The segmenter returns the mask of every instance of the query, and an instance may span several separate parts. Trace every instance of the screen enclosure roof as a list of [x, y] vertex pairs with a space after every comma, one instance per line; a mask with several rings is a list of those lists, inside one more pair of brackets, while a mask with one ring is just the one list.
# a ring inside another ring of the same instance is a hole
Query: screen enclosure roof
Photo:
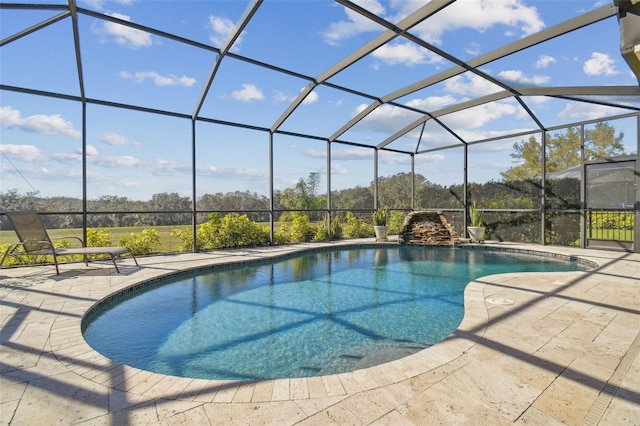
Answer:
[[3, 91], [30, 93], [100, 105], [117, 106], [216, 123], [231, 124], [278, 133], [407, 153], [420, 153], [458, 145], [526, 135], [577, 122], [637, 114], [640, 110], [638, 78], [620, 55], [619, 7], [613, 2], [595, 7], [592, 1], [465, 0], [401, 1], [214, 1], [73, 0], [67, 1], [1, 2], [1, 82]]

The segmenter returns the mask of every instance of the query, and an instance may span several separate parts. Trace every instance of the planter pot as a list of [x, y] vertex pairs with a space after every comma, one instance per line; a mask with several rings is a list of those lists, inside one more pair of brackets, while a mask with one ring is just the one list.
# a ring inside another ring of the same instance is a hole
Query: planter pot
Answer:
[[484, 241], [485, 231], [486, 227], [467, 227], [467, 231], [472, 242], [482, 242]]
[[374, 226], [374, 230], [376, 238], [376, 240], [386, 240], [387, 238], [388, 230], [388, 226]]

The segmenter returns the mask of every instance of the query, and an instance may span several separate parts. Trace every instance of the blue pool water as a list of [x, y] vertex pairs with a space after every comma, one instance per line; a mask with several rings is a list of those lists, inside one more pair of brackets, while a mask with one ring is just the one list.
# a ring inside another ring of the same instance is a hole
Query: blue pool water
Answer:
[[521, 271], [567, 271], [585, 269], [578, 264], [545, 257], [487, 250], [386, 246], [380, 248], [368, 248], [322, 251], [250, 266], [222, 268], [207, 272], [183, 275], [117, 300], [87, 316], [83, 324], [84, 338], [95, 349], [113, 360], [142, 369], [177, 376], [214, 379], [256, 380], [290, 377], [307, 377], [351, 371], [402, 357], [439, 342], [456, 329], [463, 317], [463, 292], [466, 285], [478, 277], [497, 273]]

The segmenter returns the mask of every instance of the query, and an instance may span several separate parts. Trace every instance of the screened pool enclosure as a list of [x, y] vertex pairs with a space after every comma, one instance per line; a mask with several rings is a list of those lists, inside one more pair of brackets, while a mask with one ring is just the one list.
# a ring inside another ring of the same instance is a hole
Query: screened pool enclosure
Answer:
[[[380, 207], [388, 210], [392, 221], [414, 210], [443, 210], [463, 237], [472, 203], [483, 212], [489, 239], [640, 251], [638, 148], [640, 144], [640, 3], [620, 0], [595, 6], [593, 1], [463, 0], [403, 1], [130, 1], [40, 1], [0, 2], [1, 211], [39, 210], [50, 228], [72, 229], [86, 237], [88, 230], [161, 229], [163, 251], [206, 249], [200, 227], [236, 213], [268, 229], [265, 243], [358, 236], [352, 228]], [[302, 216], [318, 229], [293, 238]], [[0, 244], [13, 242], [9, 224], [2, 215]]]

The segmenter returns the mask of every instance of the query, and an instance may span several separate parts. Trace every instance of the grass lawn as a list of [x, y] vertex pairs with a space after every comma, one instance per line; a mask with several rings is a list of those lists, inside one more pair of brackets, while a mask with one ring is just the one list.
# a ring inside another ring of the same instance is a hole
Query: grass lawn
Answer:
[[[183, 242], [175, 237], [171, 237], [171, 230], [177, 228], [185, 226], [175, 225], [170, 226], [147, 226], [100, 228], [111, 234], [111, 239], [112, 245], [120, 245], [118, 242], [121, 237], [129, 237], [133, 233], [139, 233], [146, 229], [157, 229], [160, 240], [160, 245], [156, 249], [157, 252], [170, 252], [177, 251]], [[82, 228], [71, 228], [69, 229], [48, 229], [49, 236], [53, 239], [72, 236], [82, 238]], [[0, 230], [0, 244], [9, 244], [17, 242], [17, 236], [13, 230]], [[281, 223], [276, 222], [275, 227], [276, 231], [280, 229]], [[268, 226], [268, 223], [259, 223], [264, 226]]]
[[[171, 236], [171, 230], [179, 226], [139, 226], [137, 227], [122, 227], [100, 228], [111, 234], [111, 239], [112, 245], [120, 245], [118, 242], [121, 236], [130, 237], [131, 233], [139, 233], [144, 229], [148, 229], [153, 228], [157, 230], [160, 238], [160, 245], [156, 250], [160, 252], [166, 252], [177, 251], [182, 242], [178, 239]], [[82, 228], [71, 228], [69, 229], [48, 229], [47, 232], [52, 239], [72, 236], [82, 238]], [[0, 244], [14, 243], [17, 242], [17, 237], [14, 231], [4, 230], [0, 232]]]

